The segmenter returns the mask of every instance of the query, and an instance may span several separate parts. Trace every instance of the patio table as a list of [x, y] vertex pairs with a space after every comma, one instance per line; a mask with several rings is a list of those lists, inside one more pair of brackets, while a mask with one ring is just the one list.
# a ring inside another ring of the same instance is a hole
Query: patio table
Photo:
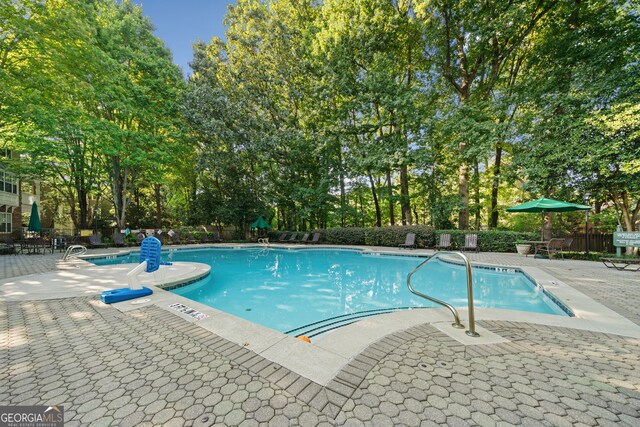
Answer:
[[25, 253], [29, 255], [36, 254], [45, 254], [49, 246], [50, 242], [44, 239], [37, 238], [35, 239], [25, 239], [20, 241], [20, 249], [21, 253]]
[[536, 256], [539, 249], [547, 246], [549, 241], [545, 241], [539, 240], [541, 241], [526, 241], [523, 243], [532, 245], [534, 247], [534, 251], [533, 255]]

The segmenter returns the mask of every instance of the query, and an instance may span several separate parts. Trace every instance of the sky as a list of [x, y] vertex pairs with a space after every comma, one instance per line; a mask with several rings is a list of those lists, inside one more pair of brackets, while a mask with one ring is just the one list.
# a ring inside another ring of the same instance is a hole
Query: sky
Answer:
[[191, 74], [188, 64], [192, 59], [192, 46], [195, 41], [200, 40], [208, 43], [213, 35], [224, 39], [224, 27], [222, 23], [227, 9], [227, 5], [235, 3], [234, 1], [220, 0], [133, 0], [137, 4], [142, 5], [144, 15], [148, 16], [156, 28], [155, 35], [164, 40], [165, 44], [172, 52], [174, 62], [181, 67], [185, 76]]

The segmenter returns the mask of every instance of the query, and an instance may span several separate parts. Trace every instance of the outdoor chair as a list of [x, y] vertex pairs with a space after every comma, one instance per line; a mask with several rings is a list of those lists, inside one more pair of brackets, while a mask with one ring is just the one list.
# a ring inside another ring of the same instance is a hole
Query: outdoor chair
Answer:
[[50, 241], [45, 239], [41, 237], [39, 237], [31, 240], [31, 251], [28, 253], [35, 254], [46, 254], [47, 250], [51, 248]]
[[310, 235], [310, 233], [305, 233], [303, 236], [297, 243], [308, 243]]
[[602, 257], [604, 258], [600, 258], [601, 262], [608, 268], [614, 268], [620, 271], [626, 270], [627, 271], [640, 271], [640, 258], [615, 258], [617, 257], [608, 258]]
[[202, 232], [200, 236], [200, 242], [203, 243], [210, 243], [209, 237], [207, 232]]
[[112, 238], [114, 245], [118, 247], [123, 247], [125, 246], [125, 242], [122, 234], [118, 232], [114, 232], [116, 233], [113, 233]]
[[147, 236], [143, 233], [138, 233], [136, 236], [136, 243], [139, 247], [140, 246], [142, 242], [146, 237]]
[[416, 236], [415, 233], [408, 233], [406, 236], [405, 242], [404, 243], [399, 245], [399, 248], [411, 248], [415, 249], [417, 246], [415, 240]]
[[440, 235], [438, 244], [436, 245], [436, 249], [438, 250], [451, 248], [451, 234], [446, 233]]
[[546, 245], [539, 248], [537, 252], [547, 255], [549, 260], [550, 260], [553, 254], [560, 254], [561, 258], [564, 259], [562, 250], [563, 248], [564, 238], [553, 238], [548, 241]]
[[318, 244], [320, 239], [320, 234], [319, 232], [315, 232], [312, 239], [309, 243], [314, 244]]
[[569, 252], [571, 247], [572, 241], [573, 243], [573, 238], [564, 238], [563, 246], [562, 250], [564, 251], [562, 252]]
[[297, 233], [292, 233], [290, 237], [287, 241], [289, 243], [296, 243], [298, 242], [297, 237]]
[[223, 242], [222, 241], [222, 239], [219, 233], [217, 232], [213, 232], [212, 235], [212, 242], [217, 243]]
[[478, 244], [478, 235], [476, 234], [466, 234], [465, 237], [465, 243], [462, 249], [465, 250], [474, 250], [477, 252], [479, 251]]
[[15, 242], [10, 238], [5, 239], [5, 240], [3, 245], [0, 245], [0, 251], [3, 253], [11, 254], [12, 253], [17, 256], [17, 250], [15, 244]]
[[195, 244], [196, 242], [195, 238], [194, 238], [193, 234], [189, 233], [187, 236], [187, 243], [190, 244]]
[[284, 243], [289, 234], [285, 232], [280, 235], [277, 241], [279, 243]]
[[152, 236], [158, 239], [161, 243], [161, 245], [166, 245], [169, 238], [168, 238], [166, 233], [162, 233], [158, 230], [152, 234]]
[[106, 244], [102, 243], [100, 235], [95, 233], [89, 236], [89, 247], [92, 248], [104, 247], [105, 245]]
[[182, 244], [181, 238], [177, 232], [171, 232], [173, 233], [168, 233], [171, 239], [172, 243], [177, 244]]

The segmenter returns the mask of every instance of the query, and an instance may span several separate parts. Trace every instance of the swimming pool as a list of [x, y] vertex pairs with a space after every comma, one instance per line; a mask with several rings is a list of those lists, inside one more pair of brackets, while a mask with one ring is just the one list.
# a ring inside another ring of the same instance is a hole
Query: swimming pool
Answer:
[[[170, 290], [177, 294], [284, 333], [314, 335], [368, 316], [395, 310], [435, 306], [434, 304], [410, 293], [406, 285], [407, 274], [425, 258], [366, 254], [356, 250], [333, 249], [236, 248], [232, 249], [211, 248], [192, 250], [174, 250], [163, 253], [162, 260], [198, 262], [211, 265], [211, 273], [208, 277], [183, 287]], [[553, 301], [524, 274], [512, 269], [479, 267], [473, 269], [475, 307], [500, 308], [568, 316], [566, 312]], [[412, 277], [414, 288], [458, 307], [467, 307], [465, 267], [438, 259], [427, 265]], [[137, 255], [112, 259], [90, 260], [99, 265], [129, 262], [137, 262]]]

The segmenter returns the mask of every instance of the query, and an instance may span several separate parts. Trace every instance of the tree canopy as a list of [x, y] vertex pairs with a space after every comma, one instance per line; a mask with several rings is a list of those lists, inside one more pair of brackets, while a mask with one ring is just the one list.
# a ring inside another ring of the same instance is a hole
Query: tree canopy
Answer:
[[425, 223], [440, 228], [499, 228], [519, 225], [512, 216], [502, 215], [505, 207], [543, 195], [579, 202], [589, 192], [597, 211], [609, 211], [626, 230], [637, 230], [640, 212], [640, 69], [640, 26], [637, 1], [599, 0], [544, 0], [467, 2], [440, 0], [237, 0], [225, 16], [226, 38], [195, 43], [190, 76], [185, 81], [143, 10], [129, 1], [103, 0], [2, 1], [0, 49], [0, 143], [23, 154], [19, 161], [7, 165], [22, 176], [37, 177], [68, 206], [76, 228], [91, 223], [91, 210], [102, 200], [110, 200], [112, 223], [118, 227], [190, 224], [234, 225], [239, 231], [261, 215], [281, 229]]

